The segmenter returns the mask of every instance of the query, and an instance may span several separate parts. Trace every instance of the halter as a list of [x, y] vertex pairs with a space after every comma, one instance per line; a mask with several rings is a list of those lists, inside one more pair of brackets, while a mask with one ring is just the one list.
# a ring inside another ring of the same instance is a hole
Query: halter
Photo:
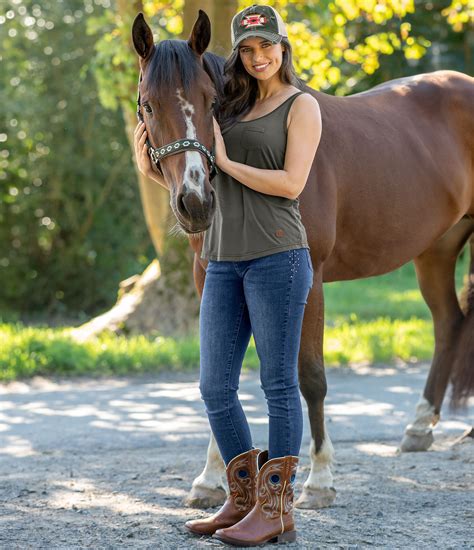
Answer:
[[[146, 141], [148, 153], [160, 174], [163, 175], [160, 165], [160, 160], [166, 157], [179, 153], [185, 152], [189, 150], [196, 150], [205, 155], [207, 159], [209, 172], [209, 179], [212, 180], [218, 172], [216, 164], [215, 155], [211, 152], [202, 144], [197, 140], [187, 138], [174, 141], [158, 148], [153, 148], [147, 136]], [[140, 73], [138, 85], [137, 110], [137, 116], [138, 120], [144, 123], [144, 119], [142, 114], [140, 111], [140, 94], [139, 85], [142, 79], [142, 74]], [[213, 150], [214, 148], [214, 139], [213, 141]]]

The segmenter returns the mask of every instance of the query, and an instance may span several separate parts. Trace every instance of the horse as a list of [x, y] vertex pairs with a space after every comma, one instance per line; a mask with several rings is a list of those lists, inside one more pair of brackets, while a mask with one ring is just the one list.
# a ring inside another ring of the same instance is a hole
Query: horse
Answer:
[[[318, 508], [331, 505], [336, 496], [331, 469], [333, 449], [324, 421], [324, 401], [327, 390], [323, 358], [324, 307], [323, 283], [383, 275], [413, 260], [421, 292], [430, 309], [434, 323], [435, 347], [429, 375], [415, 412], [414, 422], [407, 426], [400, 448], [405, 451], [427, 450], [433, 441], [432, 428], [438, 419], [449, 380], [453, 383], [453, 403], [461, 404], [474, 390], [474, 79], [456, 71], [439, 71], [386, 82], [365, 92], [337, 98], [305, 86], [301, 89], [318, 99], [322, 115], [322, 137], [306, 185], [300, 196], [300, 211], [307, 233], [315, 277], [305, 310], [298, 363], [300, 388], [308, 406], [312, 442], [310, 446], [311, 472], [295, 505], [302, 508]], [[154, 168], [162, 173], [170, 189], [170, 205], [183, 232], [188, 238], [194, 253], [193, 273], [197, 291], [201, 297], [208, 262], [199, 258], [205, 229], [209, 228], [215, 209], [215, 195], [210, 179], [214, 172], [212, 115], [219, 119], [219, 106], [223, 101], [223, 58], [206, 51], [210, 41], [211, 25], [205, 12], [200, 10], [188, 40], [165, 40], [154, 45], [152, 32], [140, 13], [133, 23], [132, 36], [141, 71], [139, 112], [145, 119]], [[211, 435], [206, 465], [201, 475], [195, 479], [186, 504], [205, 507], [221, 504], [225, 494], [222, 483], [224, 465]], [[462, 308], [455, 292], [454, 273], [457, 257], [469, 240], [471, 257], [467, 308]]]

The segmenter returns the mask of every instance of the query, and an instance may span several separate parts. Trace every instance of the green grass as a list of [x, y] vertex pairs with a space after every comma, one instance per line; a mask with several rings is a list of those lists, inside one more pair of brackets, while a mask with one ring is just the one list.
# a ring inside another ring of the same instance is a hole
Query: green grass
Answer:
[[[330, 324], [340, 319], [349, 320], [351, 315], [355, 313], [360, 320], [372, 320], [381, 317], [387, 317], [391, 319], [409, 319], [415, 317], [421, 319], [431, 320], [431, 314], [421, 295], [417, 282], [413, 262], [391, 273], [384, 275], [361, 280], [330, 283], [324, 285], [326, 321]], [[468, 274], [468, 253], [457, 262], [456, 275], [456, 286], [459, 293]]]
[[[178, 340], [163, 337], [149, 338], [143, 336], [127, 337], [106, 334], [97, 339], [82, 343], [75, 342], [69, 334], [69, 329], [61, 329], [25, 327], [21, 324], [2, 324], [0, 328], [0, 337], [2, 344], [0, 351], [0, 382], [35, 376], [126, 375], [131, 374], [194, 369], [199, 366], [199, 343], [197, 337]], [[393, 321], [389, 319], [379, 319], [374, 321], [364, 322], [350, 321], [327, 328], [325, 335], [326, 361], [328, 365], [344, 365], [355, 361], [386, 362], [398, 357], [407, 361], [430, 358], [433, 344], [431, 325], [428, 321], [417, 319], [406, 321]], [[244, 360], [244, 368], [251, 369], [258, 368], [259, 362], [254, 343], [252, 339]]]
[[[355, 362], [389, 363], [399, 358], [405, 361], [427, 360], [431, 357], [434, 343], [431, 317], [418, 289], [413, 266], [407, 265], [393, 273], [380, 277], [357, 281], [325, 284], [326, 320], [325, 343], [325, 360], [327, 365], [345, 365]], [[100, 338], [84, 343], [78, 343], [72, 339], [67, 328], [28, 327], [18, 322], [0, 324], [0, 381], [4, 382], [39, 375], [53, 376], [114, 375], [194, 369], [199, 366], [199, 342], [197, 337], [178, 340], [159, 336], [155, 338], [141, 336], [127, 337], [104, 334]], [[244, 361], [244, 368], [258, 368], [259, 362], [254, 343], [252, 339]], [[467, 257], [464, 257], [457, 267], [456, 284], [459, 291], [467, 272]]]

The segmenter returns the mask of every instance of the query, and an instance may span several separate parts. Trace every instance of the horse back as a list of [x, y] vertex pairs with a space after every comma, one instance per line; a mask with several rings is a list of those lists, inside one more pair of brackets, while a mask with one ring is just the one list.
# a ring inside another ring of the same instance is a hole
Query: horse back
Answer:
[[331, 96], [308, 89], [317, 99], [321, 108], [323, 127], [321, 140], [311, 173], [302, 196], [301, 209], [311, 246], [318, 250], [315, 255], [328, 260], [325, 270], [325, 280], [338, 280], [376, 275], [393, 270], [420, 254], [465, 214], [473, 212], [474, 92], [474, 78], [452, 71], [437, 72], [390, 81], [365, 92], [343, 98]]

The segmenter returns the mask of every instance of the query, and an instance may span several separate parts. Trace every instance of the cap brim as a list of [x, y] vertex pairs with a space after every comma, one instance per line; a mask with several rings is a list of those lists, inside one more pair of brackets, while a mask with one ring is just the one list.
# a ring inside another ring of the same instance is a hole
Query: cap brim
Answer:
[[277, 43], [281, 42], [282, 38], [279, 34], [273, 33], [266, 31], [251, 30], [242, 34], [235, 42], [232, 49], [236, 49], [241, 42], [247, 38], [252, 37], [260, 37], [265, 38], [273, 42]]

